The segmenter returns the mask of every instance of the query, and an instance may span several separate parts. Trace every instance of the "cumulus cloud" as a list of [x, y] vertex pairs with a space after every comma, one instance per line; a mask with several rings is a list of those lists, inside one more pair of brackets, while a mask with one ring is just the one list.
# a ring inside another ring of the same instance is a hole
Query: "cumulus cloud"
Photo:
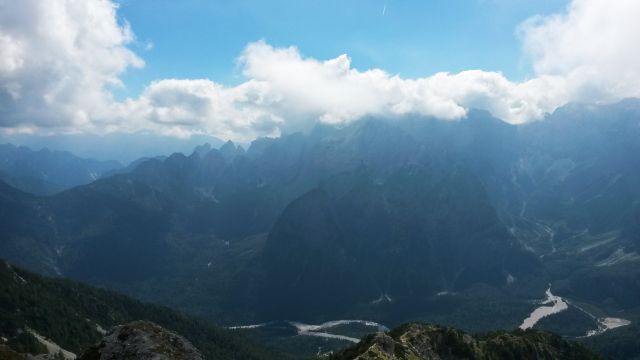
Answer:
[[640, 23], [638, 19], [640, 15], [640, 2], [633, 0], [573, 0], [565, 12], [548, 16], [536, 16], [526, 21], [520, 26], [518, 31], [522, 39], [524, 52], [528, 55], [538, 76], [557, 76], [565, 80], [566, 101], [614, 101], [626, 97], [640, 97], [640, 46]]
[[119, 102], [112, 99], [108, 88], [120, 85], [119, 77], [127, 68], [143, 66], [142, 60], [126, 47], [134, 38], [128, 25], [117, 21], [115, 5], [107, 0], [75, 1], [46, 1], [26, 0], [9, 6], [9, 0], [0, 0], [0, 126], [11, 128], [26, 126], [40, 128], [51, 126], [98, 131], [136, 131], [141, 129], [181, 136], [199, 133], [240, 140], [306, 128], [316, 122], [344, 124], [369, 116], [392, 117], [407, 114], [416, 114], [452, 120], [463, 118], [470, 107], [485, 109], [508, 122], [520, 123], [542, 118], [545, 114], [570, 101], [614, 101], [624, 97], [640, 96], [640, 50], [634, 45], [640, 42], [640, 24], [635, 19], [639, 15], [640, 3], [633, 0], [606, 2], [602, 0], [574, 0], [562, 13], [529, 19], [518, 28], [524, 52], [534, 68], [535, 76], [527, 81], [514, 82], [497, 72], [470, 70], [454, 74], [440, 73], [420, 78], [405, 79], [379, 69], [359, 70], [354, 68], [347, 54], [324, 61], [306, 57], [295, 47], [275, 48], [263, 41], [248, 44], [237, 60], [246, 81], [239, 85], [228, 87], [208, 79], [165, 79], [152, 82], [138, 97]]
[[207, 79], [186, 80], [182, 79], [166, 79], [154, 82], [147, 87], [138, 99], [128, 101], [120, 107], [120, 116], [123, 122], [131, 118], [141, 120], [135, 126], [148, 129], [150, 128], [168, 135], [186, 136], [192, 133], [203, 133], [217, 136], [224, 139], [249, 140], [262, 135], [279, 135], [284, 122], [275, 109], [280, 99], [273, 98], [273, 93], [267, 83], [250, 80], [238, 86], [228, 88]]
[[143, 61], [125, 46], [134, 39], [128, 24], [118, 23], [116, 15], [117, 6], [109, 0], [83, 1], [79, 0], [44, 1], [40, 0], [0, 0], [0, 127], [25, 127], [86, 127], [98, 122], [109, 120], [113, 101], [108, 87], [122, 85], [119, 77], [128, 67], [143, 67]]
[[347, 55], [324, 61], [303, 57], [295, 47], [275, 48], [260, 40], [248, 45], [238, 59], [247, 81], [236, 87], [227, 87], [208, 80], [164, 80], [152, 83], [139, 98], [128, 103], [130, 111], [123, 111], [123, 115], [133, 112], [153, 123], [178, 132], [188, 129], [195, 131], [205, 129], [216, 136], [245, 140], [264, 135], [277, 135], [284, 131], [304, 129], [317, 121], [332, 124], [344, 124], [369, 116], [391, 117], [408, 114], [417, 114], [450, 120], [464, 117], [468, 108], [487, 109], [497, 116], [515, 124], [543, 116], [544, 112], [559, 105], [562, 98], [557, 89], [562, 89], [562, 80], [551, 76], [547, 76], [520, 83], [511, 82], [500, 73], [479, 71], [465, 71], [457, 74], [439, 73], [425, 78], [404, 79], [377, 69], [362, 71], [353, 68]]

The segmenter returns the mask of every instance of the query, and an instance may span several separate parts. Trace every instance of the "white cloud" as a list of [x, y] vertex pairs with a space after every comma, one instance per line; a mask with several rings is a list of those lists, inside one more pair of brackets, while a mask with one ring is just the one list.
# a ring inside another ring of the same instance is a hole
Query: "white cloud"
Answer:
[[[284, 126], [284, 120], [278, 116], [277, 104], [280, 99], [272, 98], [274, 94], [267, 83], [250, 80], [238, 86], [228, 88], [207, 79], [164, 79], [150, 84], [138, 98], [116, 105], [114, 115], [120, 125], [115, 130], [137, 131], [142, 129], [155, 131], [166, 135], [187, 136], [193, 133], [213, 135], [221, 138], [248, 141], [258, 136], [279, 135]], [[126, 128], [122, 128], [121, 124], [126, 124]]]
[[204, 131], [221, 137], [246, 140], [263, 135], [276, 135], [284, 131], [303, 129], [318, 121], [334, 124], [343, 124], [369, 116], [383, 116], [390, 117], [407, 114], [418, 114], [446, 119], [461, 119], [469, 107], [488, 109], [497, 116], [512, 122], [521, 122], [542, 116], [546, 110], [559, 105], [557, 91], [547, 91], [550, 86], [558, 87], [559, 80], [553, 77], [538, 78], [522, 83], [512, 83], [498, 72], [467, 71], [456, 74], [439, 73], [429, 77], [414, 79], [403, 79], [378, 69], [362, 71], [352, 68], [348, 56], [344, 55], [326, 61], [304, 58], [296, 48], [275, 48], [261, 41], [247, 46], [238, 60], [248, 81], [236, 87], [226, 87], [208, 80], [164, 80], [152, 83], [138, 99], [129, 102], [130, 109], [150, 122], [173, 130]]
[[531, 18], [520, 26], [519, 32], [522, 38], [524, 51], [531, 59], [534, 69], [539, 76], [552, 75], [565, 79], [567, 101], [614, 101], [626, 97], [636, 97], [640, 96], [640, 39], [640, 2], [636, 0], [573, 0], [565, 12], [543, 17], [539, 16]]
[[17, 5], [6, 0], [0, 1], [0, 125], [12, 128], [23, 126], [40, 127], [53, 126], [91, 131], [136, 131], [142, 129], [181, 136], [193, 133], [205, 133], [224, 138], [243, 140], [307, 127], [318, 121], [329, 123], [347, 123], [368, 116], [394, 116], [406, 114], [418, 114], [446, 119], [460, 119], [470, 107], [485, 109], [511, 123], [519, 123], [538, 119], [569, 101], [613, 101], [630, 96], [640, 96], [640, 49], [634, 45], [640, 43], [639, 2], [632, 0], [575, 0], [563, 13], [527, 20], [518, 30], [526, 57], [530, 59], [536, 75], [530, 81], [512, 82], [500, 73], [472, 70], [454, 74], [438, 73], [424, 78], [404, 79], [379, 69], [361, 71], [352, 67], [350, 58], [345, 54], [325, 61], [304, 57], [295, 47], [275, 48], [261, 41], [247, 45], [238, 60], [246, 81], [238, 86], [228, 87], [206, 79], [166, 79], [153, 82], [136, 98], [116, 103], [109, 94], [109, 86], [120, 84], [119, 76], [128, 68], [142, 66], [143, 62], [126, 46], [134, 40], [127, 24], [119, 24], [116, 17], [116, 6], [106, 0], [78, 1], [22, 1]]
[[16, 71], [24, 65], [24, 57], [22, 44], [7, 35], [0, 34], [0, 74], [4, 74]]
[[60, 0], [53, 1], [33, 0], [0, 0], [0, 127], [87, 127], [108, 119], [112, 100], [108, 87], [121, 85], [119, 77], [128, 67], [141, 67], [144, 62], [125, 46], [134, 39], [128, 24], [119, 24], [116, 17], [116, 5], [110, 1]]

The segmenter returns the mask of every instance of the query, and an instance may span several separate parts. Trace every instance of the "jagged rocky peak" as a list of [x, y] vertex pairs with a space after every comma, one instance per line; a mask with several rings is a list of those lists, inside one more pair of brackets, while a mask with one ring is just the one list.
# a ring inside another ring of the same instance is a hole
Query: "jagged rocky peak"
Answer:
[[245, 149], [241, 145], [237, 145], [232, 141], [230, 140], [225, 143], [218, 149], [215, 148], [208, 143], [205, 143], [194, 148], [193, 155], [197, 155], [201, 158], [204, 158], [211, 153], [213, 149], [215, 153], [219, 152], [226, 160], [232, 159], [237, 156], [242, 155], [246, 153]]
[[242, 155], [246, 152], [242, 146], [236, 144], [230, 140], [221, 146], [219, 150], [225, 159], [232, 159], [236, 157], [237, 156]]
[[204, 144], [196, 146], [194, 149], [193, 153], [197, 154], [201, 157], [205, 157], [204, 156], [211, 151], [212, 147], [209, 143], [204, 143]]
[[204, 360], [202, 354], [188, 340], [177, 334], [165, 329], [154, 323], [146, 321], [138, 321], [114, 327], [99, 343], [91, 347], [80, 356], [78, 360], [105, 360], [110, 359], [135, 360]]
[[544, 332], [532, 330], [522, 331], [518, 330], [510, 332], [504, 331], [493, 332], [485, 334], [471, 335], [457, 329], [431, 324], [412, 323], [401, 326], [387, 333], [381, 332], [367, 336], [359, 343], [353, 347], [331, 356], [331, 360], [345, 360], [349, 359], [368, 360], [423, 360], [501, 359], [598, 359], [600, 358], [578, 344], [563, 340], [560, 336]]
[[234, 154], [236, 150], [236, 147], [232, 140], [228, 140], [226, 143], [221, 146], [219, 150], [224, 154], [226, 155], [229, 154]]

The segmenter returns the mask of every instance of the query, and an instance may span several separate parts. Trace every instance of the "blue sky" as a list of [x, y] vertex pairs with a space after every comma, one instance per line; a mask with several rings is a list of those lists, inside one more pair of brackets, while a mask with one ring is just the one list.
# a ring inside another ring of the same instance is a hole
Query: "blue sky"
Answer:
[[[129, 22], [138, 42], [132, 46], [146, 62], [144, 69], [131, 69], [122, 77], [126, 87], [115, 92], [119, 97], [136, 96], [151, 80], [166, 78], [208, 78], [227, 85], [236, 84], [244, 80], [235, 60], [248, 43], [262, 39], [275, 47], [296, 46], [306, 56], [321, 59], [329, 59], [345, 53], [351, 57], [353, 67], [362, 70], [379, 67], [390, 73], [412, 78], [430, 75], [439, 71], [457, 72], [470, 69], [501, 71], [511, 80], [520, 80], [531, 77], [531, 67], [522, 59], [521, 44], [516, 35], [517, 24], [534, 15], [543, 15], [561, 11], [567, 6], [568, 0], [426, 0], [422, 1], [390, 0], [261, 1], [251, 0], [224, 1], [186, 0], [179, 1], [161, 0], [120, 0], [119, 17]], [[150, 50], [143, 49], [149, 43], [154, 44]]]

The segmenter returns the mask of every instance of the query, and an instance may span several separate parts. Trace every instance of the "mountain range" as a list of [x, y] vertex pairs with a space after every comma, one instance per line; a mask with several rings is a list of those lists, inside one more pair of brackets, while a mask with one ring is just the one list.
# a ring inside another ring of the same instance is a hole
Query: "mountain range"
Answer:
[[[434, 321], [475, 331], [517, 327], [536, 306], [532, 301], [543, 298], [548, 287], [567, 300], [581, 327], [570, 331], [549, 320], [546, 326], [581, 335], [598, 326], [597, 318], [618, 317], [637, 322], [640, 317], [640, 187], [640, 160], [632, 154], [640, 153], [640, 101], [633, 99], [610, 105], [571, 104], [557, 110], [543, 121], [512, 126], [482, 111], [472, 111], [461, 121], [443, 121], [431, 118], [367, 119], [340, 127], [319, 125], [309, 132], [255, 140], [247, 149], [229, 142], [218, 148], [200, 146], [192, 154], [143, 159], [128, 169], [47, 197], [16, 189], [15, 183], [0, 183], [0, 256], [42, 273], [59, 275], [118, 290], [141, 299], [161, 303], [222, 324], [235, 325], [274, 320], [323, 321], [342, 318], [365, 318], [393, 325], [412, 320]], [[599, 336], [636, 329], [631, 325]]]
[[92, 182], [105, 175], [123, 167], [118, 161], [102, 161], [79, 158], [69, 152], [57, 151], [51, 151], [46, 148], [36, 151], [23, 146], [16, 146], [9, 144], [0, 144], [0, 179], [18, 189], [38, 195], [49, 195]]

